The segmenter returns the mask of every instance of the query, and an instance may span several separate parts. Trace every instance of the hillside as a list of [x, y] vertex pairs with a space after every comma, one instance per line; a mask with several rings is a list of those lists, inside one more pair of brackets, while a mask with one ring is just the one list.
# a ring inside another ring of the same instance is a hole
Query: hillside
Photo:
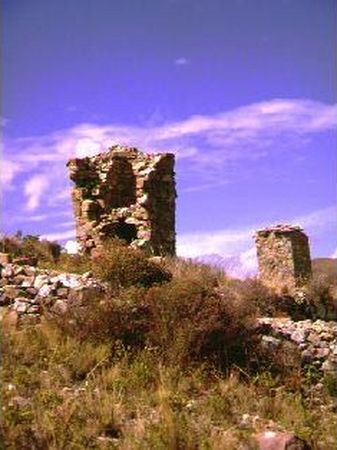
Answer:
[[[311, 309], [290, 297], [277, 296], [254, 279], [234, 280], [213, 267], [176, 258], [152, 259], [118, 241], [107, 242], [103, 251], [92, 258], [60, 254], [44, 243], [30, 237], [22, 241], [9, 241], [17, 257], [16, 264], [3, 263], [1, 267], [0, 296], [3, 307], [1, 361], [3, 421], [0, 426], [0, 435], [6, 449], [154, 449], [208, 449], [212, 450], [263, 449], [270, 439], [282, 449], [280, 442], [296, 443], [298, 449], [335, 450], [337, 423], [336, 405], [337, 387], [334, 373], [337, 339], [337, 324], [306, 315], [315, 313], [318, 300], [329, 304], [329, 284], [308, 286], [307, 296]], [[27, 266], [27, 256], [22, 256], [22, 243], [31, 260], [39, 258], [39, 267]]]
[[318, 275], [321, 274], [337, 278], [337, 258], [316, 258], [312, 260], [312, 266], [314, 274]]

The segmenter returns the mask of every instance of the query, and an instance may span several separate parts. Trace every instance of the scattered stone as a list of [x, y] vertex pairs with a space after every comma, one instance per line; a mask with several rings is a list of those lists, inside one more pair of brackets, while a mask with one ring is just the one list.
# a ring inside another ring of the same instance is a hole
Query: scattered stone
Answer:
[[37, 275], [35, 279], [33, 287], [39, 290], [40, 289], [46, 284], [49, 282], [49, 279], [47, 275], [45, 274], [40, 274], [42, 275]]
[[56, 300], [54, 304], [51, 309], [51, 311], [59, 315], [63, 315], [64, 314], [68, 311], [68, 307], [66, 303], [62, 300]]
[[44, 285], [39, 289], [38, 294], [39, 297], [46, 297], [50, 295], [53, 291], [54, 290], [54, 286], [52, 285], [46, 285], [48, 284]]
[[277, 431], [267, 430], [257, 434], [255, 437], [256, 442], [259, 450], [311, 450], [311, 446], [307, 442], [303, 440], [291, 433], [283, 431]]
[[11, 262], [11, 258], [9, 253], [0, 253], [0, 265], [5, 265], [10, 263]]
[[28, 304], [24, 301], [23, 301], [19, 298], [17, 299], [16, 299], [14, 303], [13, 308], [19, 315], [27, 312], [28, 306]]
[[21, 396], [13, 396], [8, 404], [9, 407], [24, 408], [31, 406], [31, 401], [28, 399]]

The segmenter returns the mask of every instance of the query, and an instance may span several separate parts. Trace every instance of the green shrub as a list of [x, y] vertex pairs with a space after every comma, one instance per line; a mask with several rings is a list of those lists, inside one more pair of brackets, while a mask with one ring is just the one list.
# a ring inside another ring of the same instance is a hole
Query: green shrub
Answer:
[[118, 342], [122, 343], [123, 346], [136, 349], [144, 346], [148, 327], [148, 309], [145, 303], [145, 288], [134, 286], [122, 289], [117, 293], [109, 295], [102, 295], [102, 297], [89, 299], [84, 306], [74, 306], [64, 315], [58, 318], [54, 318], [58, 325], [65, 333], [77, 337], [82, 340], [87, 339], [98, 342], [109, 342], [112, 346]]
[[95, 276], [100, 279], [109, 283], [113, 289], [135, 285], [148, 287], [156, 283], [160, 283], [171, 279], [171, 274], [159, 265], [148, 260], [146, 256], [139, 250], [133, 249], [127, 246], [121, 241], [116, 239], [112, 239], [104, 244], [104, 248], [95, 254], [92, 259], [92, 269]]
[[231, 290], [225, 294], [216, 287], [205, 286], [202, 279], [195, 279], [194, 274], [190, 272], [191, 278], [185, 277], [174, 279], [169, 282], [147, 288], [140, 286], [131, 286], [114, 291], [109, 296], [93, 299], [83, 307], [70, 309], [67, 317], [63, 317], [60, 325], [64, 330], [84, 339], [91, 339], [99, 341], [120, 342], [126, 347], [135, 350], [146, 346], [154, 348], [163, 363], [175, 362], [177, 364], [185, 365], [192, 361], [209, 361], [225, 368], [232, 363], [242, 364], [246, 361], [252, 341], [254, 310], [249, 303], [243, 301]]
[[88, 255], [78, 254], [72, 254], [62, 253], [56, 262], [54, 261], [44, 261], [40, 262], [39, 267], [47, 269], [53, 269], [62, 272], [77, 273], [82, 274], [91, 270], [91, 261]]
[[227, 367], [234, 362], [242, 365], [247, 355], [251, 338], [252, 311], [249, 305], [244, 303], [231, 292], [224, 295], [215, 289], [205, 288], [201, 280], [183, 279], [173, 280], [166, 285], [153, 287], [148, 291], [146, 299], [150, 313], [149, 341], [151, 345], [159, 348], [164, 360], [185, 364], [194, 360], [210, 360], [220, 367]]
[[311, 314], [313, 318], [336, 320], [337, 314], [337, 280], [328, 275], [320, 273], [321, 274], [315, 274], [306, 287], [305, 292], [305, 298]]

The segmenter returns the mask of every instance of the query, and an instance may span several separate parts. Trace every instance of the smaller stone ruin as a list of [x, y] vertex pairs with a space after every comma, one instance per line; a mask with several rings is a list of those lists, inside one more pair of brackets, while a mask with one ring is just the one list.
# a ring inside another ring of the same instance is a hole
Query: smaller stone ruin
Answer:
[[175, 255], [175, 200], [176, 196], [174, 170], [174, 155], [169, 153], [145, 154], [134, 148], [118, 146], [113, 146], [106, 152], [96, 156], [70, 160], [67, 164], [71, 180], [75, 182], [75, 186], [72, 192], [72, 197], [75, 215], [77, 240], [82, 252], [90, 253], [94, 248], [98, 248], [103, 245], [106, 239], [116, 237], [124, 240], [131, 246], [140, 248], [152, 255]]
[[277, 225], [256, 231], [255, 237], [259, 270], [259, 277], [264, 284], [279, 293], [287, 292], [291, 294], [298, 288], [302, 286], [310, 279], [312, 274], [309, 244], [308, 238], [301, 227], [290, 225]]

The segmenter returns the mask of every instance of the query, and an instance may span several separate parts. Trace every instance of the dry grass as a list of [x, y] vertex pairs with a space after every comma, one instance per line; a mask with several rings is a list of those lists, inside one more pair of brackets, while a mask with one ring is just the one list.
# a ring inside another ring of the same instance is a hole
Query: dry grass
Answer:
[[[291, 392], [274, 377], [265, 372], [254, 377], [232, 368], [227, 376], [208, 365], [200, 364], [183, 368], [172, 364], [162, 365], [153, 349], [146, 348], [141, 351], [133, 353], [118, 345], [113, 350], [104, 344], [94, 345], [87, 341], [81, 342], [74, 338], [67, 337], [52, 325], [46, 323], [35, 329], [13, 330], [3, 337], [2, 397], [3, 417], [1, 428], [2, 438], [6, 449], [84, 449], [89, 448], [148, 449], [234, 449], [247, 440], [253, 429], [263, 426], [271, 420], [307, 439], [316, 448], [333, 449], [336, 438], [337, 423], [336, 416], [328, 407], [328, 397], [326, 393], [321, 399], [321, 407], [316, 406], [313, 398], [304, 398], [299, 392]], [[243, 426], [242, 420], [245, 413], [254, 421]]]

